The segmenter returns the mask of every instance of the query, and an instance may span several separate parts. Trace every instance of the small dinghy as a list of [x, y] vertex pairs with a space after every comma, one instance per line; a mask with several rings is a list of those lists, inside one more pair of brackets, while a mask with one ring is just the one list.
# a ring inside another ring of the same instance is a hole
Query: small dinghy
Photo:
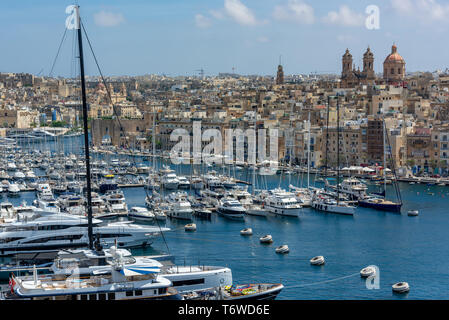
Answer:
[[289, 253], [289, 249], [288, 245], [282, 245], [280, 246], [275, 249], [276, 253], [283, 254]]
[[196, 225], [195, 223], [192, 223], [185, 225], [185, 231], [196, 231]]
[[261, 236], [260, 241], [262, 243], [272, 243], [273, 241], [272, 236], [270, 235], [266, 235], [262, 237]]
[[419, 212], [418, 210], [409, 210], [407, 214], [409, 215], [407, 216], [418, 216]]
[[323, 265], [325, 264], [325, 260], [323, 256], [317, 256], [313, 258], [310, 261], [311, 264], [314, 265], [319, 265], [317, 266]]
[[397, 282], [399, 283], [395, 283], [392, 287], [393, 292], [400, 293], [405, 293], [409, 291], [410, 289], [409, 284], [406, 282]]
[[243, 236], [249, 236], [253, 234], [253, 230], [250, 228], [246, 228], [242, 230], [241, 229], [240, 234]]
[[361, 277], [367, 278], [366, 277], [374, 276], [376, 273], [376, 269], [373, 267], [369, 266], [367, 267], [362, 269], [360, 272]]

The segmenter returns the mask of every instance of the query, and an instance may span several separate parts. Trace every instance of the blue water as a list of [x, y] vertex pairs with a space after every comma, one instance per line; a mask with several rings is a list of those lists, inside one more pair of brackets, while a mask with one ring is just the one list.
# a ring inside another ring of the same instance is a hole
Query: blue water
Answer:
[[[199, 264], [228, 266], [233, 270], [234, 283], [265, 282], [281, 282], [285, 287], [277, 299], [448, 299], [449, 253], [447, 249], [449, 218], [447, 207], [449, 195], [449, 187], [437, 186], [411, 185], [399, 183], [404, 203], [401, 214], [387, 213], [359, 207], [353, 217], [318, 212], [311, 209], [303, 209], [298, 219], [270, 216], [266, 218], [247, 216], [243, 222], [232, 221], [214, 214], [211, 221], [196, 220], [197, 231], [192, 233], [184, 232], [184, 223], [173, 219], [166, 222], [172, 231], [165, 233], [166, 246], [163, 238], [157, 239], [150, 248], [132, 250], [136, 254], [172, 253], [178, 264]], [[364, 278], [360, 278], [359, 271], [369, 265], [377, 265], [380, 271], [380, 289], [367, 290]], [[144, 206], [145, 192], [143, 188], [123, 189], [129, 206]], [[406, 280], [410, 285], [410, 292], [405, 295], [392, 294], [391, 284]], [[281, 177], [281, 186], [287, 187], [289, 178], [277, 176], [267, 177], [266, 182], [269, 188], [277, 187]], [[322, 267], [310, 266], [309, 260], [316, 255], [323, 255], [327, 263]], [[258, 237], [271, 233], [275, 242], [270, 245], [261, 245]], [[291, 252], [286, 255], [275, 254], [275, 247], [287, 243]], [[25, 199], [30, 203], [34, 196], [32, 192], [22, 194], [20, 198], [8, 200], [16, 204]], [[250, 226], [255, 234], [250, 237], [240, 236], [239, 231]], [[419, 217], [408, 217], [406, 212], [412, 208], [420, 211]], [[250, 177], [245, 169], [235, 175], [250, 182]], [[180, 172], [188, 173], [190, 169], [186, 166], [172, 166]], [[291, 179], [293, 184], [298, 185], [301, 180], [294, 174]], [[389, 186], [388, 193], [393, 196], [393, 190]]]

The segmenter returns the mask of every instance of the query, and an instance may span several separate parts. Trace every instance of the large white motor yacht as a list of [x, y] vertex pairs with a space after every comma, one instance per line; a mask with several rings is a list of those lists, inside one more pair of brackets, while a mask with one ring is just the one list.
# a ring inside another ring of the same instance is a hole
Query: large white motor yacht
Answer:
[[269, 212], [279, 215], [283, 216], [287, 216], [298, 217], [299, 214], [302, 207], [300, 203], [297, 200], [294, 194], [286, 191], [282, 189], [275, 189], [271, 191], [271, 195], [267, 196], [265, 200], [265, 206]]

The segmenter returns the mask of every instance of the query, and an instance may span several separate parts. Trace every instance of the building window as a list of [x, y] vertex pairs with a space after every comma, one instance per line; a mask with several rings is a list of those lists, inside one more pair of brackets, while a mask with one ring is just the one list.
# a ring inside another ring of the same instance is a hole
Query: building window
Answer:
[[394, 74], [394, 68], [391, 68], [391, 74]]

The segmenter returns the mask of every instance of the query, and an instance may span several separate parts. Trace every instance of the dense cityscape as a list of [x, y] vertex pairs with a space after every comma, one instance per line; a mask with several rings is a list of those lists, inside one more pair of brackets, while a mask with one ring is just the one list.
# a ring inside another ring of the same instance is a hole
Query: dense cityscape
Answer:
[[[442, 71], [406, 73], [406, 63], [394, 45], [383, 63], [384, 73], [376, 75], [374, 71], [374, 55], [369, 46], [363, 56], [362, 69], [356, 66], [349, 49], [342, 55], [342, 75], [300, 75], [284, 76], [284, 66], [278, 65], [276, 76], [245, 76], [232, 73], [206, 77], [199, 69], [199, 74], [188, 77], [170, 77], [153, 75], [134, 77], [107, 78], [108, 88], [96, 77], [87, 78], [89, 118], [93, 136], [93, 144], [98, 147], [109, 144], [121, 148], [129, 148], [149, 152], [152, 148], [152, 118], [156, 116], [156, 150], [170, 151], [175, 142], [170, 141], [170, 135], [174, 128], [184, 128], [191, 132], [193, 121], [201, 121], [203, 128], [213, 127], [223, 131], [228, 128], [250, 128], [256, 116], [258, 128], [275, 128], [279, 130], [279, 161], [288, 161], [295, 165], [307, 164], [306, 123], [310, 114], [311, 131], [310, 148], [310, 167], [317, 168], [323, 167], [326, 150], [326, 126], [329, 131], [328, 154], [330, 166], [335, 167], [337, 163], [336, 137], [337, 127], [336, 94], [344, 95], [339, 98], [341, 131], [340, 153], [341, 163], [347, 166], [364, 166], [381, 164], [383, 160], [383, 133], [381, 122], [385, 120], [391, 145], [391, 153], [400, 176], [447, 174], [449, 150], [448, 97], [449, 75]], [[79, 82], [75, 79], [48, 78], [25, 74], [0, 74], [2, 126], [1, 133], [5, 138], [30, 133], [37, 128], [51, 128], [60, 134], [73, 131], [80, 125], [80, 95]], [[126, 136], [119, 129], [116, 117], [120, 117]]]

